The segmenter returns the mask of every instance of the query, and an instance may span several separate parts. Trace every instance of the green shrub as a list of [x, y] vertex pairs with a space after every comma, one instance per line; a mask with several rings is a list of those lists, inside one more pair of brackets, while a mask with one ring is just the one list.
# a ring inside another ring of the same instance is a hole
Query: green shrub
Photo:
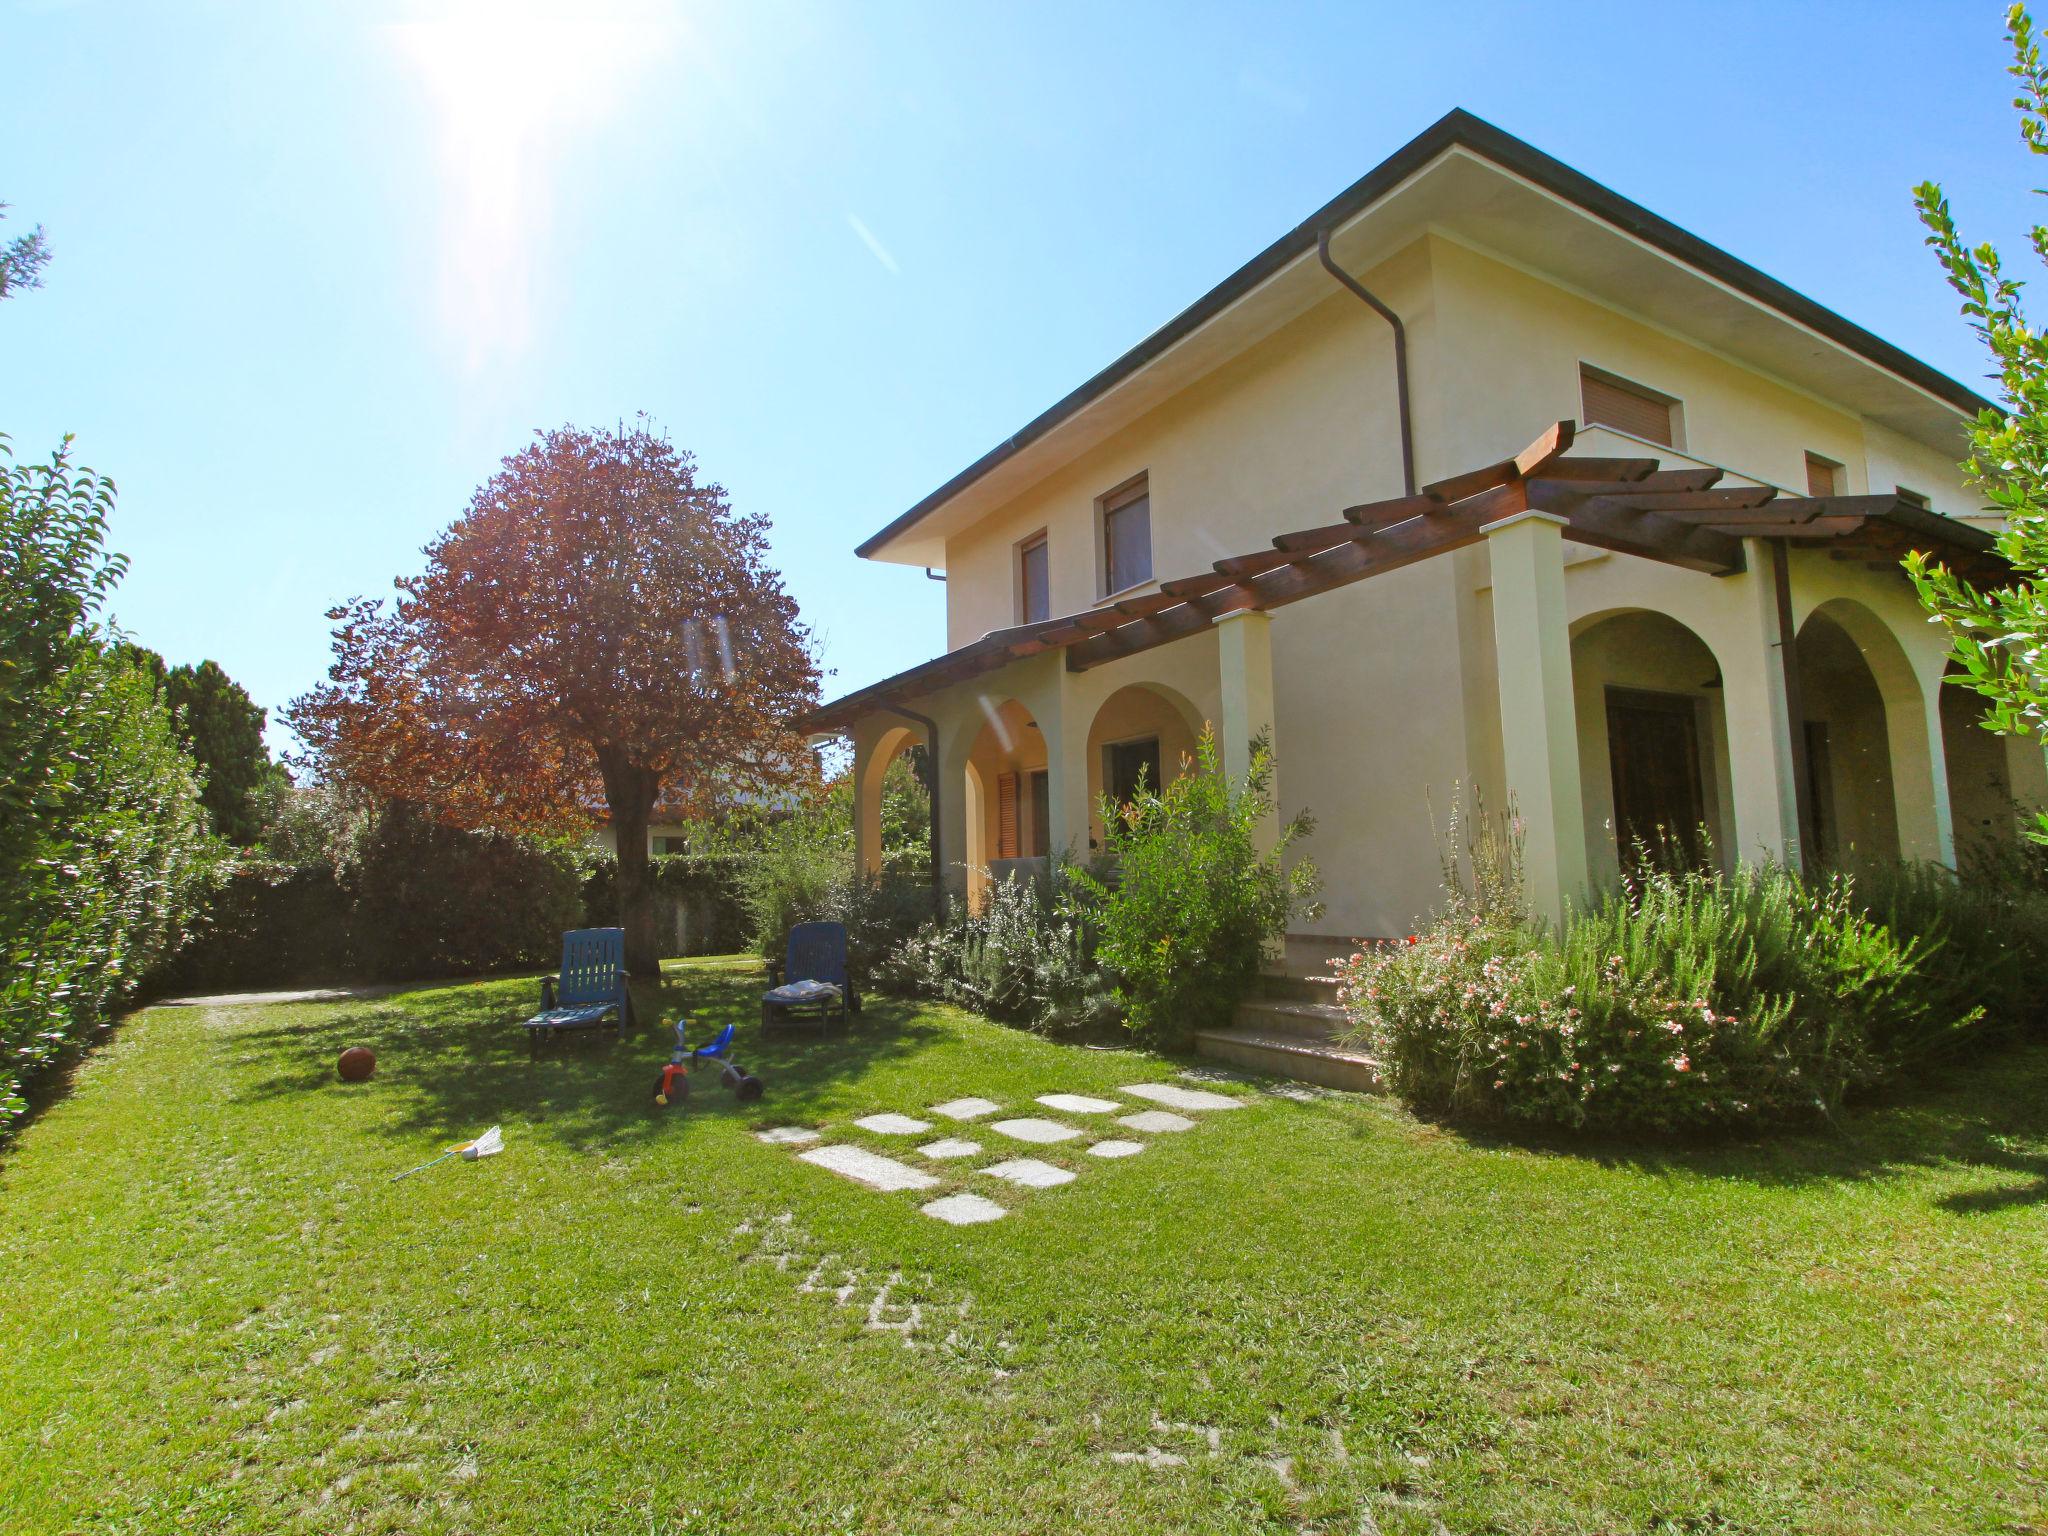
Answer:
[[[751, 854], [730, 852], [651, 855], [649, 866], [658, 937], [663, 955], [726, 954], [745, 948], [750, 938], [750, 924], [741, 894]], [[584, 858], [583, 926], [615, 926], [620, 921], [616, 859], [606, 854]]]
[[802, 922], [838, 918], [845, 891], [852, 878], [854, 862], [850, 823], [842, 829], [830, 816], [800, 813], [763, 826], [739, 877], [739, 893], [753, 947], [763, 958], [780, 959], [790, 927]]
[[183, 940], [188, 917], [218, 858], [217, 846], [206, 833], [197, 768], [181, 750], [151, 678], [124, 656], [120, 636], [95, 628], [91, 618], [119, 578], [125, 562], [103, 549], [113, 487], [68, 462], [68, 442], [48, 465], [16, 466], [0, 436], [0, 967], [0, 1131], [21, 1114], [28, 1080], [83, 1042], [129, 999], [147, 971]]
[[1080, 899], [1071, 892], [1071, 870], [1059, 864], [1045, 882], [1018, 877], [990, 882], [981, 912], [969, 913], [961, 902], [946, 917], [926, 924], [896, 949], [881, 978], [892, 989], [938, 998], [1047, 1035], [1092, 1035], [1120, 1018], [1111, 985], [1096, 962], [1091, 926], [1080, 913]]
[[561, 932], [583, 924], [582, 870], [576, 857], [563, 848], [502, 834], [464, 832], [438, 824], [417, 808], [315, 789], [294, 794], [296, 810], [275, 844], [296, 854], [296, 862], [251, 859], [234, 866], [199, 913], [194, 941], [152, 979], [157, 990], [217, 990], [355, 980], [400, 980], [553, 965], [559, 958]]
[[1116, 999], [1132, 1032], [1153, 1043], [1180, 1046], [1198, 1029], [1226, 1022], [1255, 979], [1268, 945], [1285, 934], [1291, 916], [1313, 914], [1320, 877], [1305, 857], [1288, 868], [1285, 854], [1313, 825], [1305, 813], [1280, 828], [1269, 851], [1260, 851], [1260, 827], [1272, 813], [1273, 760], [1266, 741], [1256, 742], [1247, 776], [1233, 784], [1220, 768], [1213, 731], [1205, 727], [1193, 766], [1159, 793], [1142, 788], [1129, 805], [1103, 801], [1104, 842], [1099, 870], [1076, 870], [1070, 883], [1099, 932], [1096, 959], [1114, 978]]
[[1741, 866], [1733, 873], [1649, 867], [1554, 933], [1527, 919], [1520, 902], [1519, 840], [1512, 823], [1478, 818], [1469, 849], [1457, 847], [1462, 825], [1455, 807], [1444, 862], [1447, 899], [1439, 918], [1407, 942], [1361, 953], [1338, 968], [1344, 1001], [1354, 1018], [1356, 1040], [1377, 1057], [1389, 1085], [1418, 1108], [1576, 1130], [1682, 1132], [1826, 1117], [1851, 1093], [1949, 1030], [1971, 1022], [1933, 980], [1935, 951], [1926, 940], [1896, 934], [1866, 911], [1846, 876], [1807, 881], [1779, 865]]
[[354, 913], [359, 965], [368, 976], [389, 980], [478, 973], [559, 962], [562, 934], [584, 920], [580, 870], [569, 852], [534, 840], [498, 833], [465, 831], [439, 824], [419, 807], [392, 801], [373, 819], [345, 876]]

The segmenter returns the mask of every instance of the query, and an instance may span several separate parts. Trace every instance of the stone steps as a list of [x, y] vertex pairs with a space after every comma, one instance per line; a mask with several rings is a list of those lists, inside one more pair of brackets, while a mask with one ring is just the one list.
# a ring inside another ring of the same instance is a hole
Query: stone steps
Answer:
[[1269, 1000], [1320, 1003], [1335, 1003], [1337, 980], [1329, 975], [1286, 974], [1275, 972], [1262, 972], [1257, 979], [1258, 996]]
[[1255, 1071], [1342, 1090], [1365, 1092], [1377, 1091], [1379, 1084], [1375, 1063], [1363, 1052], [1330, 1039], [1294, 1033], [1271, 1032], [1239, 1024], [1226, 1028], [1196, 1032], [1195, 1044], [1202, 1055]]
[[1308, 1038], [1327, 1039], [1344, 1031], [1349, 1025], [1348, 1015], [1333, 1001], [1310, 1001], [1269, 999], [1247, 999], [1238, 1006], [1233, 1022], [1235, 1026], [1266, 1034], [1285, 1034]]

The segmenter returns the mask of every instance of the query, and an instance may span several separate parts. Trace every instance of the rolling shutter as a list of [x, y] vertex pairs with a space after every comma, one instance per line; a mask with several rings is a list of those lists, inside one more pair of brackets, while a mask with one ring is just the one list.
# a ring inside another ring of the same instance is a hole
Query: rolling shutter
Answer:
[[998, 774], [997, 783], [998, 837], [998, 859], [1013, 859], [1020, 856], [1021, 848], [1019, 834], [1019, 788], [1018, 775], [1014, 772]]
[[1808, 495], [1815, 497], [1829, 497], [1838, 494], [1840, 488], [1838, 481], [1839, 465], [1810, 453], [1806, 457]]
[[1584, 416], [1588, 425], [1604, 425], [1665, 446], [1675, 446], [1671, 408], [1668, 400], [1582, 368], [1581, 375]]

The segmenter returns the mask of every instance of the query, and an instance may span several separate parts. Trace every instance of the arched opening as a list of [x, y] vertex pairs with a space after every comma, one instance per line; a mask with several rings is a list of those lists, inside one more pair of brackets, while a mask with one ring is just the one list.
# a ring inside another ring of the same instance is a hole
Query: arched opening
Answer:
[[1941, 686], [1939, 702], [1956, 852], [1960, 861], [1993, 846], [2009, 844], [2019, 835], [2015, 793], [2009, 756], [2009, 739], [1981, 727], [1988, 713], [1985, 699], [1959, 680], [1953, 667]]
[[1028, 710], [1015, 698], [980, 700], [984, 721], [967, 753], [964, 766], [967, 898], [970, 910], [980, 911], [989, 880], [1035, 873], [1050, 850], [1048, 755], [1042, 732]]
[[1692, 862], [1731, 863], [1736, 851], [1732, 833], [1729, 746], [1719, 667], [1711, 649], [1695, 632], [1669, 615], [1647, 610], [1621, 610], [1588, 616], [1573, 628], [1572, 667], [1589, 864], [1594, 881], [1613, 880], [1640, 849]]
[[1838, 866], [1940, 856], [1932, 751], [1920, 689], [1902, 646], [1880, 618], [1858, 603], [1838, 598], [1820, 606], [1801, 624], [1796, 641], [1813, 862]]
[[1202, 719], [1183, 695], [1157, 684], [1130, 684], [1105, 698], [1091, 722], [1087, 743], [1091, 851], [1099, 845], [1102, 835], [1100, 804], [1105, 796], [1117, 801], [1128, 800], [1141, 782], [1157, 792], [1192, 766]]
[[921, 733], [905, 726], [886, 729], [858, 755], [858, 772], [854, 788], [862, 865], [866, 873], [889, 878], [929, 882], [931, 866], [931, 809], [929, 752]]

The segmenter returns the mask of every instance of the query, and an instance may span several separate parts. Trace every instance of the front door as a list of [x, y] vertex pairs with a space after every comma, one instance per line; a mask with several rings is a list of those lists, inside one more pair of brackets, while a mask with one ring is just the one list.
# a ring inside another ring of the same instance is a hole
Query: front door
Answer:
[[1703, 861], [1702, 833], [1705, 816], [1695, 701], [1690, 696], [1614, 688], [1607, 689], [1607, 714], [1617, 846], [1625, 868], [1638, 860], [1640, 848], [1656, 859], [1671, 858], [1693, 865]]

